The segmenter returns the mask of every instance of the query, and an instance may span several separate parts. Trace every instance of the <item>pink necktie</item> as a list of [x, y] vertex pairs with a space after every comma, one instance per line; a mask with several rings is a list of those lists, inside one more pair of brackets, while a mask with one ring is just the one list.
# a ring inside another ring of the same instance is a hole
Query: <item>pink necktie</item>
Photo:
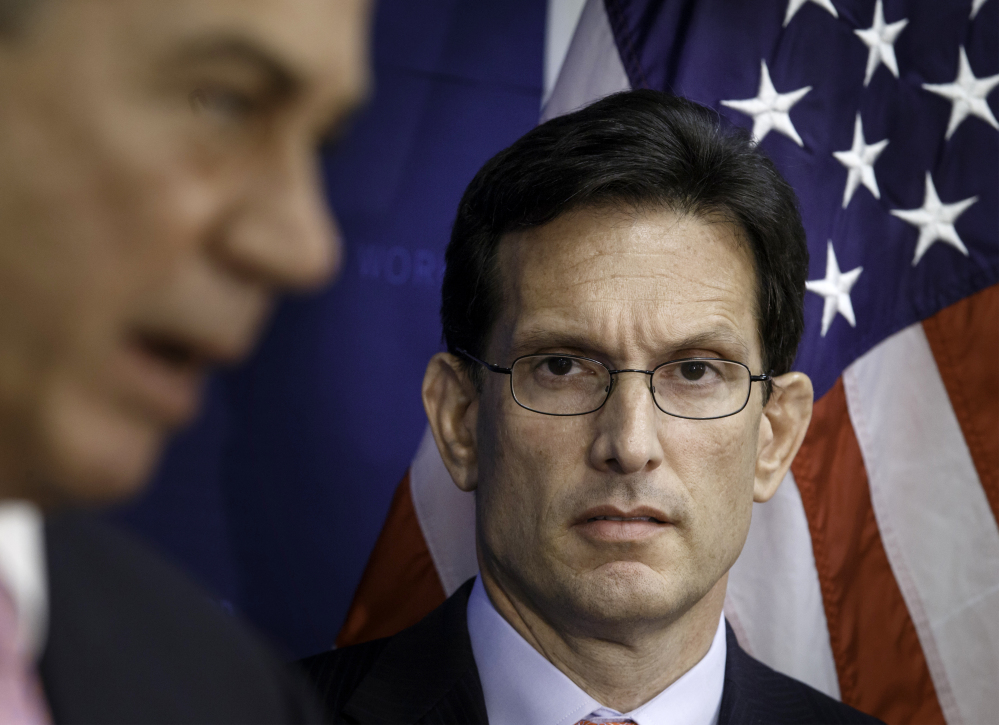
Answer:
[[31, 657], [18, 642], [18, 621], [14, 604], [5, 587], [0, 584], [0, 722], [15, 725], [43, 725], [52, 722]]

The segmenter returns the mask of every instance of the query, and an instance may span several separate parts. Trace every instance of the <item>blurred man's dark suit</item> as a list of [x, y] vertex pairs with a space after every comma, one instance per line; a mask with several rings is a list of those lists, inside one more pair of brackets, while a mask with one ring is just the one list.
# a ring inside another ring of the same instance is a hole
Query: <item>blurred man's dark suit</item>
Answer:
[[233, 723], [316, 722], [322, 718], [306, 684], [176, 569], [123, 534], [85, 515], [57, 514], [46, 518], [45, 538], [50, 609], [47, 644], [39, 667], [44, 691], [55, 722], [119, 723]]
[[[324, 700], [328, 719], [336, 723], [487, 723], [486, 707], [466, 625], [466, 610], [473, 579], [418, 624], [388, 638], [315, 655], [302, 662]], [[798, 681], [777, 672], [747, 655], [739, 646], [732, 630], [728, 628], [724, 687], [718, 723], [876, 723], [880, 722]]]

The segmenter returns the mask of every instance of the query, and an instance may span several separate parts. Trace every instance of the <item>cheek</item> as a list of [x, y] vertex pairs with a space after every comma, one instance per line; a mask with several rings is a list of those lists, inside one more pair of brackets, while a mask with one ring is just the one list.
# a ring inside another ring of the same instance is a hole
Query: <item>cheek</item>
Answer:
[[[25, 225], [7, 238], [31, 240], [31, 244], [22, 244], [17, 265], [4, 265], [23, 279], [35, 279], [33, 286], [23, 292], [33, 298], [21, 308], [37, 314], [36, 324], [54, 337], [63, 333], [67, 342], [75, 328], [118, 325], [147, 291], [171, 276], [179, 257], [210, 241], [220, 210], [219, 178], [182, 154], [184, 143], [163, 124], [150, 123], [143, 131], [134, 114], [122, 113], [126, 120], [99, 125], [98, 120], [86, 119], [65, 140], [73, 145], [56, 143], [48, 154], [38, 149], [32, 167], [40, 169], [23, 188], [20, 203], [27, 211], [18, 217]], [[70, 334], [49, 329], [55, 326], [66, 327]], [[93, 340], [94, 328], [87, 332]]]
[[89, 134], [90, 143], [68, 149], [54, 141], [48, 153], [33, 147], [32, 173], [0, 179], [0, 187], [10, 192], [0, 202], [0, 215], [9, 222], [0, 238], [0, 375], [1, 429], [17, 429], [24, 446], [13, 454], [19, 470], [45, 459], [53, 469], [44, 478], [65, 480], [118, 482], [111, 487], [127, 489], [146, 473], [164, 434], [115, 411], [115, 381], [109, 378], [108, 363], [117, 353], [134, 316], [151, 290], [171, 277], [179, 258], [210, 238], [213, 209], [217, 206], [191, 166], [164, 157], [164, 145], [151, 138], [143, 149], [136, 139], [118, 141]]
[[690, 501], [692, 513], [698, 523], [696, 535], [718, 541], [744, 541], [751, 514], [757, 443], [758, 437], [749, 420], [743, 422], [738, 415], [716, 421], [677, 421], [664, 446], [669, 464], [679, 479]]
[[78, 171], [91, 176], [77, 210], [80, 217], [88, 217], [117, 264], [146, 286], [167, 275], [179, 255], [209, 241], [214, 228], [224, 219], [227, 199], [232, 199], [236, 186], [251, 175], [233, 165], [239, 153], [192, 113], [187, 103], [155, 102], [112, 94], [105, 104], [92, 106], [78, 124], [83, 143], [78, 144]]
[[103, 221], [111, 230], [108, 239], [113, 241], [117, 262], [130, 269], [137, 280], [144, 280], [144, 287], [166, 278], [180, 257], [207, 246], [222, 230], [222, 182], [201, 175], [195, 167], [178, 154], [174, 156], [153, 156], [124, 163], [114, 168], [112, 178], [108, 178], [101, 198], [94, 200], [94, 207], [108, 210]]
[[134, 149], [134, 155], [124, 159], [130, 148], [103, 148], [83, 164], [94, 167], [93, 182], [70, 198], [61, 226], [50, 230], [54, 244], [65, 250], [58, 274], [54, 274], [50, 285], [61, 290], [54, 302], [64, 311], [53, 310], [53, 318], [61, 317], [67, 329], [51, 331], [53, 338], [64, 334], [67, 349], [85, 355], [91, 365], [104, 365], [130, 328], [138, 311], [146, 307], [155, 291], [168, 285], [176, 277], [185, 259], [195, 257], [211, 240], [217, 205], [209, 188], [197, 182], [196, 176], [179, 158], [165, 158], [161, 143], [159, 153]]
[[118, 265], [125, 267], [137, 278], [162, 275], [176, 255], [195, 245], [216, 220], [220, 189], [236, 182], [222, 143], [209, 143], [189, 108], [175, 110], [172, 106], [119, 100], [84, 117], [80, 123], [83, 139], [78, 156], [78, 173], [90, 176], [76, 207], [77, 215], [92, 222], [94, 235], [100, 235]]
[[572, 495], [572, 481], [583, 480], [579, 468], [585, 461], [583, 437], [564, 420], [542, 416], [518, 409], [505, 409], [492, 420], [484, 423], [479, 433], [479, 442], [492, 444], [479, 450], [479, 474], [478, 501], [482, 531], [487, 544], [495, 550], [540, 552], [554, 538], [558, 536], [564, 523], [559, 513], [564, 507], [560, 504]]

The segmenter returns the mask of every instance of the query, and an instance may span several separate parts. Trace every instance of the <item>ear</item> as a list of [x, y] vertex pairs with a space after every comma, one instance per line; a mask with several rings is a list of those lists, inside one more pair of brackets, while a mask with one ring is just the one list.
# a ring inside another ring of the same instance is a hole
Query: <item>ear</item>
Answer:
[[787, 472], [802, 443], [811, 418], [813, 401], [813, 387], [807, 375], [796, 371], [774, 378], [771, 396], [763, 410], [760, 426], [754, 488], [754, 502], [766, 502], [773, 496]]
[[435, 441], [447, 469], [458, 488], [464, 491], [474, 491], [477, 485], [477, 449], [476, 430], [479, 394], [458, 358], [448, 353], [438, 353], [429, 361], [423, 381], [422, 394], [424, 406]]

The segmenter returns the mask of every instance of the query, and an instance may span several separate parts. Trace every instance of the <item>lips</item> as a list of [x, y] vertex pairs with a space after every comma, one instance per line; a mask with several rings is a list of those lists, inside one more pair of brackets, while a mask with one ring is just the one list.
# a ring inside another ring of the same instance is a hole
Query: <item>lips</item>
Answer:
[[631, 508], [624, 510], [612, 505], [601, 505], [586, 510], [577, 519], [577, 523], [585, 523], [598, 520], [615, 521], [642, 521], [661, 524], [670, 523], [669, 518], [665, 512], [656, 508], [645, 506]]
[[210, 351], [196, 341], [178, 334], [142, 331], [129, 336], [123, 345], [114, 367], [116, 382], [128, 400], [153, 418], [171, 426], [182, 424], [193, 416], [198, 406], [203, 385], [209, 366], [218, 360]]
[[167, 337], [148, 334], [138, 334], [136, 338], [136, 344], [152, 357], [160, 359], [165, 365], [176, 368], [192, 367], [199, 363], [199, 355], [196, 347], [180, 340]]
[[660, 535], [671, 527], [671, 522], [665, 512], [649, 507], [643, 507], [627, 510], [622, 510], [612, 506], [600, 506], [585, 511], [579, 518], [574, 528], [586, 538], [598, 542], [622, 543], [643, 541]]
[[130, 336], [131, 342], [168, 365], [180, 368], [190, 366], [232, 364], [244, 358], [255, 337], [251, 330], [255, 329], [256, 325], [234, 326], [242, 332], [235, 334], [232, 327], [223, 332], [213, 332], [198, 325], [197, 331], [183, 329], [179, 326], [163, 327], [137, 327]]

